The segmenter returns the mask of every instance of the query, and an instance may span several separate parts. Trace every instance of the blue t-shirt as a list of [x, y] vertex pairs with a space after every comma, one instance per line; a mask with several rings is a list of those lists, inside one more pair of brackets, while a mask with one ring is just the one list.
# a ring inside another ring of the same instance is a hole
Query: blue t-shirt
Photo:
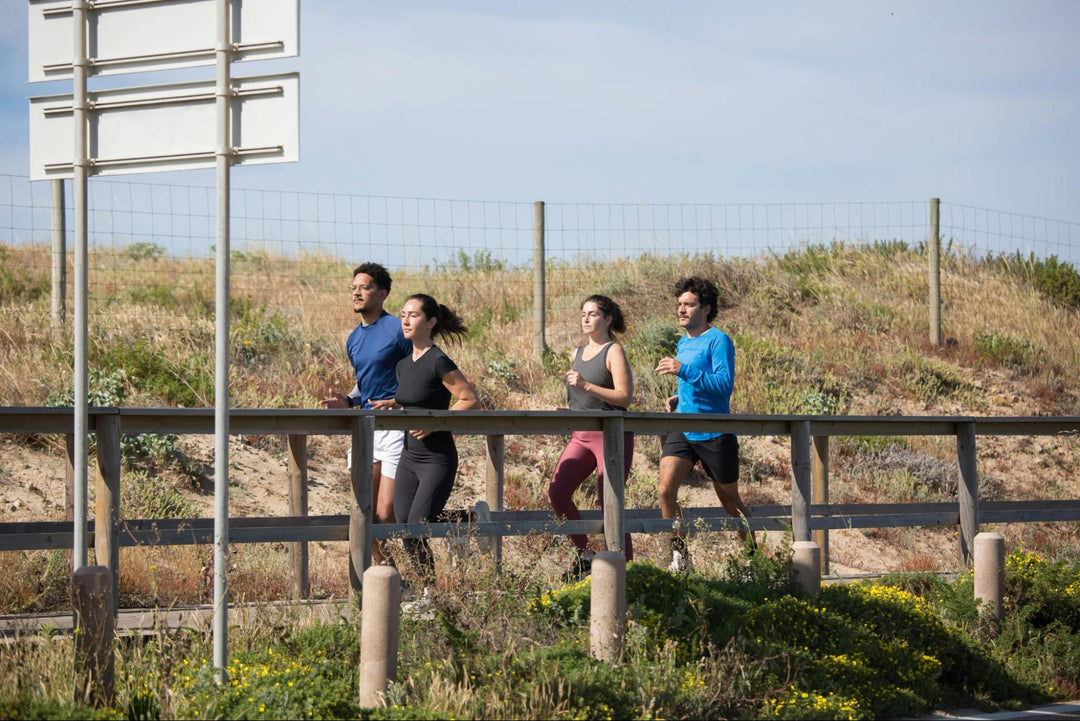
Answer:
[[[682, 364], [677, 375], [678, 404], [676, 410], [680, 413], [711, 413], [728, 414], [730, 398], [733, 386], [735, 366], [734, 361], [734, 345], [727, 335], [713, 326], [697, 337], [684, 336], [678, 341], [676, 359]], [[703, 441], [718, 437], [721, 433], [684, 433], [687, 439], [693, 441]]]
[[385, 312], [375, 323], [368, 325], [360, 324], [350, 333], [346, 344], [348, 356], [356, 374], [356, 385], [349, 395], [351, 403], [370, 409], [369, 401], [393, 398], [397, 390], [396, 365], [404, 357], [411, 353], [411, 342], [405, 339], [402, 332], [400, 319]]

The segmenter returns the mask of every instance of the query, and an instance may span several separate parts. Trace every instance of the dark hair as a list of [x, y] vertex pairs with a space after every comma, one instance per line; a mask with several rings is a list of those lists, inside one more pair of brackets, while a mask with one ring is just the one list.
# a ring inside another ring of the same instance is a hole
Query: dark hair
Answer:
[[438, 303], [432, 296], [420, 293], [411, 295], [405, 300], [417, 300], [420, 304], [421, 310], [427, 318], [436, 318], [436, 323], [432, 330], [432, 337], [443, 335], [448, 337], [455, 342], [460, 342], [468, 330], [463, 321], [455, 312], [446, 306]]
[[380, 264], [373, 262], [365, 262], [356, 267], [353, 271], [353, 279], [357, 275], [362, 273], [370, 276], [377, 287], [390, 293], [392, 284], [392, 279], [390, 274], [385, 267]]
[[582, 309], [586, 303], [593, 302], [602, 313], [611, 319], [610, 331], [614, 333], [621, 333], [625, 332], [626, 328], [624, 317], [620, 307], [617, 303], [608, 296], [598, 294], [594, 294], [589, 296], [582, 301], [581, 305]]
[[673, 295], [677, 298], [687, 292], [693, 293], [701, 305], [708, 305], [711, 309], [707, 315], [707, 321], [711, 323], [717, 315], [718, 309], [719, 292], [717, 287], [712, 281], [696, 276], [681, 278], [673, 286]]

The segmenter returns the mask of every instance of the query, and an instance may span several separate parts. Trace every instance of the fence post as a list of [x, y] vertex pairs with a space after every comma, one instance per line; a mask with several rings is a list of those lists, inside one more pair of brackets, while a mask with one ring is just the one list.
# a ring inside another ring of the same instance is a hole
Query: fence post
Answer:
[[545, 207], [544, 201], [535, 201], [534, 206], [533, 263], [534, 268], [533, 279], [533, 350], [535, 358], [539, 361], [543, 361], [546, 349], [545, 334], [545, 315], [546, 311], [545, 288]]
[[928, 240], [929, 278], [930, 342], [935, 346], [940, 346], [942, 342], [941, 319], [940, 268], [940, 198], [930, 198], [930, 236]]
[[593, 658], [617, 664], [622, 657], [625, 633], [626, 593], [626, 559], [622, 552], [604, 551], [594, 555], [591, 567], [590, 612], [590, 651]]
[[51, 184], [52, 194], [52, 262], [51, 285], [51, 323], [54, 331], [62, 329], [66, 318], [66, 220], [64, 202], [64, 179], [53, 179]]
[[[504, 511], [505, 455], [505, 437], [501, 435], [486, 436], [486, 500], [490, 511]], [[488, 548], [493, 558], [495, 571], [499, 573], [501, 569], [502, 551], [502, 536], [496, 536], [485, 539], [486, 543], [481, 543], [481, 548]]]
[[811, 595], [816, 595], [820, 593], [821, 585], [821, 560], [822, 556], [820, 547], [813, 541], [795, 541], [793, 545], [793, 568], [797, 581], [804, 592]]
[[[288, 447], [289, 491], [289, 513], [293, 517], [307, 516], [309, 511], [308, 492], [307, 434], [288, 434], [287, 438]], [[309, 562], [309, 547], [307, 541], [299, 541], [290, 544], [290, 572], [293, 600], [308, 599], [310, 595]]]
[[811, 478], [811, 440], [809, 426], [809, 421], [791, 421], [792, 511], [792, 529], [794, 542], [811, 541], [810, 520]]
[[602, 418], [604, 458], [604, 477], [603, 490], [604, 510], [603, 514], [606, 549], [625, 554], [624, 540], [625, 496], [625, 444], [622, 415]]
[[113, 617], [109, 609], [116, 604], [112, 598], [113, 574], [104, 566], [83, 566], [74, 570], [72, 578], [72, 601], [74, 620], [75, 652], [74, 660], [75, 676], [74, 699], [76, 703], [98, 707], [110, 706], [113, 702], [115, 686], [113, 645], [114, 635]]
[[352, 450], [351, 489], [349, 540], [350, 553], [349, 560], [350, 599], [355, 602], [362, 588], [362, 575], [371, 564], [373, 487], [372, 475], [374, 418], [369, 413], [361, 412], [352, 421]]
[[110, 597], [111, 605], [107, 610], [115, 617], [118, 600], [119, 544], [118, 527], [120, 516], [120, 477], [121, 473], [120, 417], [118, 411], [110, 414], [95, 413], [95, 431], [97, 463], [95, 519], [95, 556], [97, 565], [106, 567], [110, 573], [111, 581]]
[[[829, 436], [812, 436], [812, 485], [811, 500], [813, 504], [829, 504], [828, 478], [829, 474]], [[820, 569], [822, 576], [829, 573], [829, 529], [817, 529], [812, 532], [813, 541], [817, 544], [820, 551]]]
[[1003, 618], [1004, 580], [1004, 565], [1005, 561], [1004, 538], [1000, 533], [992, 532], [977, 533], [974, 542], [974, 593], [977, 606], [986, 603], [991, 604], [991, 613], [996, 628]]
[[64, 437], [66, 454], [65, 467], [64, 510], [65, 511], [64, 520], [72, 523], [74, 519], [74, 488], [75, 474], [74, 470], [75, 458], [75, 441], [73, 433], [66, 433]]
[[958, 461], [960, 476], [958, 486], [958, 492], [960, 523], [960, 549], [963, 560], [967, 563], [971, 563], [971, 554], [975, 536], [978, 532], [978, 483], [975, 429], [974, 421], [956, 423]]
[[400, 609], [400, 575], [395, 567], [381, 565], [368, 568], [363, 574], [359, 682], [359, 706], [364, 707], [380, 707], [386, 704], [386, 692], [390, 683], [397, 680]]

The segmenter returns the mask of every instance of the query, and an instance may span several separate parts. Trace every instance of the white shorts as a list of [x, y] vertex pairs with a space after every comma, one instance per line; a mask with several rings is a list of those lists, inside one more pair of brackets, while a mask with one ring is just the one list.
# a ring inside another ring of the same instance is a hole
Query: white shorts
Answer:
[[[375, 430], [374, 435], [373, 461], [381, 463], [381, 475], [390, 478], [396, 477], [396, 472], [403, 447], [404, 431], [384, 430]], [[347, 469], [352, 470], [352, 450], [350, 445], [347, 451]]]

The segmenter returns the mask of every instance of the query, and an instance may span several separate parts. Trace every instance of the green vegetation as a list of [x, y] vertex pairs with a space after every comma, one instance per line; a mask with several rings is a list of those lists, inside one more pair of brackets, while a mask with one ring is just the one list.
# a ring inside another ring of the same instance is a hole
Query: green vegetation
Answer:
[[[995, 635], [988, 610], [975, 604], [970, 573], [951, 582], [933, 574], [903, 574], [872, 581], [825, 586], [819, 596], [805, 596], [793, 585], [789, 557], [759, 553], [731, 556], [716, 577], [671, 574], [648, 563], [630, 563], [627, 574], [628, 626], [623, 660], [613, 665], [588, 656], [590, 581], [552, 589], [479, 572], [476, 587], [438, 593], [434, 621], [402, 620], [397, 684], [390, 686], [387, 708], [358, 708], [359, 626], [353, 622], [242, 626], [229, 633], [233, 651], [223, 686], [214, 680], [208, 636], [191, 632], [157, 633], [143, 639], [123, 638], [118, 643], [118, 689], [113, 709], [100, 710], [92, 717], [141, 719], [278, 718], [448, 719], [455, 718], [697, 718], [870, 719], [920, 715], [936, 708], [972, 705], [985, 710], [1020, 708], [1074, 695], [1080, 680], [1080, 563], [1017, 551], [1007, 558], [1004, 621]], [[72, 648], [69, 638], [45, 644], [28, 637], [5, 648], [0, 665], [0, 718], [54, 718], [92, 713], [69, 704], [70, 685], [42, 669], [70, 667]]]
[[[723, 546], [696, 575], [672, 576], [645, 561], [629, 566], [627, 647], [621, 664], [602, 664], [588, 657], [589, 583], [553, 589], [531, 564], [507, 563], [500, 578], [474, 560], [469, 574], [443, 579], [434, 623], [403, 620], [400, 674], [384, 710], [355, 706], [358, 625], [259, 624], [230, 630], [229, 685], [213, 683], [209, 634], [160, 631], [118, 643], [119, 693], [113, 710], [95, 711], [71, 706], [71, 639], [23, 638], [0, 653], [0, 718], [98, 717], [103, 718], [868, 718], [913, 715], [941, 707], [1015, 708], [1080, 692], [1078, 533], [1073, 525], [1016, 530], [1009, 543], [1044, 553], [1014, 553], [1007, 568], [1006, 620], [998, 632], [974, 604], [971, 574], [950, 581], [933, 574], [895, 575], [879, 581], [826, 587], [818, 597], [802, 596], [791, 584], [789, 559], [773, 549], [748, 557]], [[659, 411], [675, 384], [651, 371], [678, 340], [669, 285], [678, 276], [696, 272], [717, 280], [723, 308], [718, 323], [736, 342], [735, 413], [928, 415], [977, 413], [1071, 415], [1080, 389], [1080, 321], [1071, 291], [1075, 269], [1056, 260], [977, 261], [948, 251], [943, 286], [946, 345], [927, 343], [925, 249], [882, 240], [863, 247], [832, 242], [767, 258], [663, 257], [548, 265], [548, 355], [532, 357], [531, 274], [480, 250], [441, 267], [396, 271], [391, 313], [410, 292], [426, 291], [462, 314], [472, 334], [453, 354], [492, 409], [552, 408], [564, 402], [562, 374], [579, 339], [578, 304], [590, 292], [607, 292], [625, 308], [629, 328], [623, 339], [636, 378], [635, 410]], [[168, 259], [153, 244], [137, 244], [105, 260], [95, 249], [91, 309], [91, 405], [210, 407], [213, 403], [213, 263]], [[329, 389], [351, 386], [343, 339], [355, 322], [344, 288], [353, 264], [326, 257], [281, 258], [258, 250], [233, 252], [230, 401], [233, 407], [316, 408]], [[51, 332], [48, 320], [48, 248], [0, 246], [0, 404], [22, 406], [71, 405], [71, 334]], [[830, 477], [832, 502], [940, 501], [955, 498], [956, 448], [951, 439], [860, 437], [834, 440]], [[209, 471], [184, 456], [175, 437], [148, 434], [124, 438], [123, 516], [191, 517], [198, 498], [185, 491]], [[1074, 498], [1080, 449], [1073, 438], [1053, 438], [1029, 456], [994, 440], [980, 459], [981, 498], [994, 498], [1004, 477], [1016, 497]], [[206, 601], [200, 582], [206, 548], [156, 549], [151, 561], [125, 547], [120, 600], [161, 605]], [[15, 612], [57, 609], [68, 603], [69, 561], [61, 550], [4, 555], [9, 572], [0, 576], [0, 608]], [[563, 440], [506, 437], [506, 499], [509, 508], [546, 508], [545, 485]], [[276, 602], [288, 594], [283, 544], [237, 548], [229, 586], [239, 598]], [[744, 444], [743, 465], [750, 505], [790, 502], [790, 468], [770, 450], [784, 439]], [[641, 437], [627, 497], [636, 507], [655, 503], [657, 442]], [[318, 447], [322, 493], [337, 481], [338, 447]], [[532, 560], [561, 549], [553, 539], [523, 538], [515, 551]], [[919, 529], [931, 543], [953, 544], [938, 529]], [[245, 441], [277, 454], [282, 448], [261, 437]]]

